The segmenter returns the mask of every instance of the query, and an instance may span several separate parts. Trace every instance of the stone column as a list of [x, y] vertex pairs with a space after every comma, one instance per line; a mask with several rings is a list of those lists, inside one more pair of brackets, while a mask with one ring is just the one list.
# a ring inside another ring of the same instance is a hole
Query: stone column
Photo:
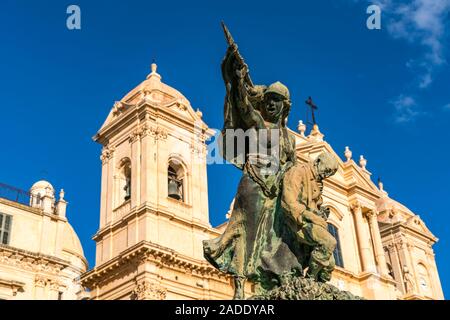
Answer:
[[[116, 174], [114, 168], [113, 168], [112, 185], [111, 189], [109, 189], [111, 194], [112, 195], [111, 200], [108, 200], [109, 204], [108, 216], [108, 220], [111, 224], [112, 226], [116, 220], [116, 218], [114, 210], [118, 207], [121, 202], [120, 196], [121, 194], [121, 178], [122, 178], [120, 174]], [[114, 164], [111, 165], [114, 166]]]
[[141, 172], [140, 163], [141, 156], [140, 147], [140, 133], [137, 131], [132, 133], [130, 137], [131, 151], [131, 209], [140, 205], [140, 170]]
[[351, 210], [355, 218], [355, 224], [358, 241], [359, 251], [361, 260], [362, 270], [364, 272], [375, 272], [376, 270], [373, 259], [372, 255], [371, 255], [369, 238], [364, 229], [364, 222], [362, 214], [362, 210], [361, 206], [359, 202], [354, 202], [351, 206]]
[[35, 279], [34, 298], [36, 300], [45, 300], [47, 299], [45, 290], [46, 286], [46, 280], [43, 276], [37, 275]]
[[54, 280], [52, 280], [50, 281], [49, 292], [49, 299], [52, 300], [58, 300], [59, 292], [60, 292], [59, 290], [60, 286], [58, 282]]
[[373, 240], [374, 247], [374, 251], [377, 264], [379, 268], [379, 273], [382, 275], [388, 275], [388, 270], [385, 256], [378, 224], [377, 215], [376, 211], [370, 209], [366, 215], [368, 219], [370, 228], [371, 235]]
[[202, 147], [202, 160], [201, 158], [202, 163], [200, 165], [200, 169], [202, 174], [203, 180], [201, 183], [201, 190], [200, 190], [202, 197], [202, 204], [201, 208], [202, 214], [201, 218], [205, 223], [210, 224], [209, 220], [208, 193], [208, 188], [207, 167], [207, 148], [205, 144], [203, 144]]
[[433, 292], [433, 298], [438, 299], [444, 299], [444, 297], [439, 277], [437, 270], [435, 259], [434, 251], [430, 248], [428, 252], [426, 253], [428, 264], [428, 271], [430, 279], [433, 285], [432, 284]]
[[140, 175], [141, 173], [140, 182], [140, 204], [150, 201], [151, 196], [156, 193], [156, 190], [151, 188], [152, 179], [155, 179], [155, 175], [152, 172], [153, 152], [156, 150], [152, 150], [152, 142], [153, 138], [152, 133], [152, 128], [147, 118], [146, 117], [146, 122], [142, 125], [140, 149], [141, 149], [141, 162]]
[[106, 223], [106, 206], [107, 198], [106, 196], [107, 192], [108, 178], [109, 180], [108, 174], [108, 170], [109, 156], [108, 152], [105, 148], [102, 152], [100, 159], [102, 163], [101, 178], [101, 193], [100, 214], [100, 229], [104, 227]]
[[108, 177], [107, 181], [106, 196], [106, 206], [105, 219], [106, 225], [107, 223], [112, 221], [113, 200], [114, 192], [115, 192], [114, 187], [114, 177], [115, 173], [114, 166], [115, 168], [114, 153], [114, 149], [110, 148], [109, 150], [108, 171], [107, 175]]
[[[163, 204], [164, 206], [168, 207], [168, 202], [167, 198], [168, 192], [168, 181], [167, 176], [168, 164], [167, 159], [169, 159], [170, 153], [174, 151], [172, 150], [169, 151], [169, 146], [167, 142], [168, 134], [164, 128], [157, 126], [155, 130], [155, 134], [157, 150], [157, 157], [156, 161], [157, 171], [157, 176], [153, 178], [157, 183], [157, 204], [159, 205]], [[186, 190], [184, 190], [186, 198]], [[187, 172], [184, 173], [188, 174]]]

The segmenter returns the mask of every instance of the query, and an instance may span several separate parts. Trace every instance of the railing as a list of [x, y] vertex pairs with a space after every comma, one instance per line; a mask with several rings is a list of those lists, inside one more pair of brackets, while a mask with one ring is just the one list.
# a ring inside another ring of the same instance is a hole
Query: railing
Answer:
[[19, 203], [25, 205], [29, 206], [30, 204], [31, 194], [28, 192], [8, 185], [1, 183], [0, 184], [0, 198], [2, 198]]

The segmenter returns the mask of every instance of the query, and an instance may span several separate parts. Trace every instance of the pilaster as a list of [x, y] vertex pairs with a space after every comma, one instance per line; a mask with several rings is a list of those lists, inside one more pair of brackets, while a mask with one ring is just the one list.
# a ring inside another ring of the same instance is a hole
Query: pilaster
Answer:
[[387, 276], [389, 272], [388, 272], [385, 254], [384, 251], [381, 239], [381, 236], [378, 224], [377, 215], [376, 211], [370, 209], [366, 214], [367, 218], [368, 218], [370, 230], [374, 245], [374, 249], [376, 261], [381, 275], [385, 275]]
[[375, 263], [374, 265], [373, 257], [370, 250], [370, 243], [369, 238], [364, 229], [364, 223], [361, 204], [357, 200], [351, 204], [351, 210], [354, 216], [355, 220], [355, 224], [358, 241], [359, 251], [361, 260], [362, 272], [376, 272]]

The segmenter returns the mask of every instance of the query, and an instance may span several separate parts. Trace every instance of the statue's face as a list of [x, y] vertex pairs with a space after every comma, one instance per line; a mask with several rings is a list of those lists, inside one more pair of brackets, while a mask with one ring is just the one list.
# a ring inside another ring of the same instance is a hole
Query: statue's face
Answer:
[[335, 174], [337, 170], [337, 166], [333, 163], [330, 163], [330, 161], [322, 158], [323, 157], [319, 157], [314, 163], [316, 171], [318, 178], [320, 181], [325, 179]]
[[278, 121], [280, 118], [283, 110], [284, 102], [284, 97], [280, 95], [273, 93], [269, 93], [264, 96], [264, 105], [263, 110], [261, 110], [263, 118], [267, 121], [274, 123]]

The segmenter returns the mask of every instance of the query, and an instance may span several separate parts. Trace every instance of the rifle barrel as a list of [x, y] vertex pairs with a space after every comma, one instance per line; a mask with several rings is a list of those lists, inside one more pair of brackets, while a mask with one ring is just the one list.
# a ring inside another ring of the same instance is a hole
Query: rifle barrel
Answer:
[[224, 22], [223, 21], [221, 22], [222, 26], [225, 36], [226, 39], [229, 46], [231, 46], [235, 44], [234, 40], [232, 36]]
[[[243, 65], [245, 64], [243, 57], [242, 57], [237, 49], [237, 46], [230, 32], [224, 22], [223, 21], [221, 22], [225, 37], [227, 41], [228, 45], [234, 47], [236, 51], [235, 55], [237, 60]], [[245, 75], [245, 79], [249, 86], [253, 87], [254, 86], [252, 81], [248, 73]]]

